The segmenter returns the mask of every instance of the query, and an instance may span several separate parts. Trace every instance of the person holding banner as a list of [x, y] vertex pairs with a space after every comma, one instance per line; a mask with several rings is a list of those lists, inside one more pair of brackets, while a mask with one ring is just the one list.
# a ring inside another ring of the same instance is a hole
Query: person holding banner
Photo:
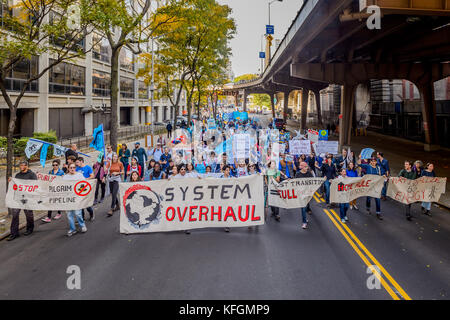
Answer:
[[[265, 181], [267, 186], [271, 185], [270, 184], [271, 179], [275, 180], [278, 183], [282, 182], [281, 181], [281, 173], [280, 171], [276, 169], [276, 162], [272, 159], [268, 164], [268, 169], [266, 172], [266, 177]], [[279, 208], [277, 207], [271, 206], [270, 205], [271, 215], [275, 217], [276, 221], [280, 222]]]
[[[10, 229], [10, 235], [6, 241], [11, 241], [19, 237], [19, 216], [21, 209], [10, 208], [10, 212], [12, 219]], [[19, 163], [20, 172], [15, 175], [15, 179], [30, 180], [37, 180], [36, 174], [29, 169], [28, 161], [24, 160]], [[33, 233], [34, 227], [34, 215], [32, 210], [24, 210], [26, 218], [26, 231], [23, 235], [27, 236]], [[7, 182], [11, 182], [11, 177], [9, 177]]]
[[[52, 163], [52, 167], [53, 169], [49, 171], [49, 174], [52, 175], [58, 176], [62, 176], [64, 175], [64, 171], [63, 171], [59, 168], [60, 164], [60, 160], [59, 159], [55, 159]], [[46, 223], [50, 223], [51, 221], [52, 215], [52, 211], [48, 211], [48, 214], [46, 218], [41, 219], [42, 222]], [[56, 220], [60, 219], [62, 215], [61, 212], [62, 211], [58, 211], [56, 216], [53, 218]]]
[[[77, 210], [71, 210], [67, 211], [67, 213], [69, 224], [69, 230], [66, 236], [70, 237], [78, 232], [75, 225], [75, 217], [78, 222], [78, 224], [81, 228], [82, 233], [88, 232], [82, 214], [82, 209]], [[84, 180], [84, 175], [80, 172], [76, 171], [76, 164], [72, 164], [69, 165], [67, 174], [63, 176], [63, 180]]]
[[[234, 177], [231, 174], [231, 167], [229, 166], [225, 166], [223, 169], [223, 173], [221, 178], [225, 179], [229, 179]], [[230, 228], [225, 226], [224, 231], [228, 233], [229, 231], [230, 233]]]
[[[403, 169], [399, 172], [398, 177], [403, 177], [409, 180], [415, 180], [417, 177], [416, 172], [412, 170], [412, 165], [411, 161], [406, 160], [404, 164], [404, 169]], [[405, 204], [406, 219], [409, 221], [413, 220], [412, 219], [411, 212], [411, 205], [413, 204], [409, 203], [411, 204]]]
[[[339, 204], [340, 208], [340, 215], [341, 221], [342, 223], [346, 223], [348, 221], [347, 212], [350, 206], [349, 203], [341, 203]], [[343, 167], [343, 168], [340, 169], [340, 176], [336, 179], [338, 180], [343, 179], [347, 177], [347, 169]]]
[[[425, 170], [422, 171], [422, 177], [436, 177], [436, 175], [434, 171], [434, 166], [432, 163], [428, 163], [425, 167]], [[422, 202], [421, 209], [422, 207], [422, 213], [431, 217], [431, 211], [430, 213], [431, 207], [431, 202]]]
[[337, 177], [337, 172], [335, 164], [333, 164], [333, 159], [332, 155], [327, 155], [325, 163], [323, 163], [320, 169], [323, 177], [326, 177], [326, 181], [324, 183], [325, 193], [325, 197], [326, 203], [328, 207], [331, 207], [330, 200], [330, 180], [331, 180]]
[[[295, 178], [313, 178], [314, 176], [310, 170], [308, 164], [305, 162], [301, 162], [299, 165], [300, 170], [296, 173]], [[307, 222], [308, 224], [307, 215], [307, 211], [311, 211], [309, 204], [305, 207], [301, 207], [302, 221], [302, 228], [305, 229], [307, 228]]]
[[[359, 175], [354, 163], [355, 162], [349, 162], [346, 171], [346, 176], [349, 177], [358, 177]], [[349, 205], [351, 210], [355, 209], [358, 210], [358, 208], [356, 204], [356, 199], [352, 200], [354, 201], [350, 201]]]
[[118, 155], [114, 153], [112, 158], [111, 163], [107, 163], [106, 168], [108, 175], [109, 185], [111, 192], [112, 196], [111, 209], [107, 214], [108, 218], [109, 217], [113, 216], [113, 212], [119, 210], [119, 203], [118, 198], [119, 184], [121, 181], [121, 177], [124, 173], [124, 168], [122, 163], [118, 159]]
[[164, 172], [162, 171], [161, 166], [159, 162], [156, 162], [153, 169], [152, 173], [150, 176], [150, 181], [156, 181], [166, 179], [166, 176]]
[[[376, 157], [372, 157], [370, 160], [369, 164], [367, 164], [361, 163], [361, 154], [359, 157], [358, 164], [363, 170], [364, 174], [370, 175], [368, 174], [383, 176], [381, 172], [381, 170], [380, 166], [378, 166]], [[383, 220], [383, 218], [381, 214], [381, 202], [380, 198], [373, 198], [375, 199], [376, 207], [376, 216], [379, 220]], [[371, 214], [370, 208], [371, 204], [371, 197], [367, 197], [366, 200], [366, 209], [368, 214]]]
[[[104, 165], [104, 158], [102, 153], [101, 152], [98, 158], [97, 157], [97, 161], [94, 165], [93, 168], [94, 172], [94, 176], [97, 181], [95, 193], [95, 200], [94, 205], [98, 204], [103, 202], [105, 196], [106, 188], [106, 175]], [[98, 198], [99, 189], [101, 189], [101, 196], [100, 200], [97, 200]]]
[[[89, 166], [84, 164], [84, 158], [80, 157], [76, 160], [76, 165], [77, 167], [76, 171], [82, 173], [85, 179], [93, 179], [94, 177], [93, 169]], [[94, 211], [92, 207], [88, 207], [86, 210], [89, 212], [90, 216], [90, 221], [93, 221], [95, 218]], [[83, 220], [85, 220], [84, 209], [82, 211]]]
[[278, 168], [283, 176], [283, 178], [281, 178], [281, 181], [288, 179], [290, 179], [294, 177], [296, 168], [293, 162], [289, 161], [286, 160], [286, 154], [282, 153], [280, 156], [279, 168]]
[[[385, 159], [383, 153], [381, 152], [377, 152], [378, 164], [380, 167], [383, 175], [385, 175], [388, 179], [390, 175], [390, 169], [388, 160]], [[387, 190], [387, 181], [389, 180], [386, 180], [384, 184], [384, 186], [382, 190], [382, 199], [384, 200], [388, 199], [386, 198]]]

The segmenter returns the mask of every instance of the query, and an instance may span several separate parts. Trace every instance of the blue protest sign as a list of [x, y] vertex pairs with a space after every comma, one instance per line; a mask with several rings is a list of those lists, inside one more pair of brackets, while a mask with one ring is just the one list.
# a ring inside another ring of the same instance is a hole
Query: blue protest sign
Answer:
[[326, 141], [328, 141], [328, 130], [319, 130], [319, 140]]
[[366, 148], [361, 151], [361, 159], [369, 159], [373, 156], [372, 155], [375, 151], [374, 149], [370, 148]]

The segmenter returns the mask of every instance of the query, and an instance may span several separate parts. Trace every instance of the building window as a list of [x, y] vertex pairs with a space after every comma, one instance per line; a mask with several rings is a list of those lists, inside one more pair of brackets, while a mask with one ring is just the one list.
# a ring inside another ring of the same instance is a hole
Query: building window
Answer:
[[[56, 38], [52, 36], [50, 40], [52, 44], [62, 47], [68, 47], [69, 44], [73, 47], [69, 48], [74, 51], [85, 51], [85, 38], [83, 34], [68, 33], [66, 36], [61, 36]], [[60, 23], [61, 15], [53, 11], [51, 11], [49, 16], [50, 24], [51, 25]], [[75, 32], [77, 31], [72, 31]]]
[[93, 96], [100, 96], [105, 97], [110, 96], [110, 83], [111, 79], [110, 74], [103, 72], [95, 70], [93, 70], [92, 79], [93, 84], [93, 88], [92, 92]]
[[139, 93], [139, 99], [148, 99], [149, 97], [148, 92], [148, 88], [144, 81], [139, 81], [139, 89], [138, 87]]
[[[24, 84], [29, 78], [38, 74], [38, 56], [33, 56], [30, 60], [26, 59], [19, 62], [14, 65], [9, 73], [5, 78], [5, 84], [7, 90], [16, 91], [22, 91]], [[27, 86], [26, 92], [38, 92], [38, 80], [34, 80]]]
[[122, 98], [133, 98], [135, 97], [134, 92], [134, 80], [132, 79], [120, 77], [120, 94]]
[[119, 59], [120, 67], [131, 71], [134, 71], [133, 58], [133, 54], [130, 50], [126, 48], [122, 48], [121, 52], [120, 50]]
[[93, 58], [104, 62], [110, 63], [111, 61], [111, 49], [108, 40], [100, 35], [96, 33], [93, 33], [92, 44], [93, 42]]
[[[85, 95], [85, 68], [80, 66], [75, 65], [66, 63], [60, 63], [51, 68], [49, 72], [49, 92], [58, 94], [81, 95]], [[50, 59], [50, 63], [54, 63], [54, 59]]]

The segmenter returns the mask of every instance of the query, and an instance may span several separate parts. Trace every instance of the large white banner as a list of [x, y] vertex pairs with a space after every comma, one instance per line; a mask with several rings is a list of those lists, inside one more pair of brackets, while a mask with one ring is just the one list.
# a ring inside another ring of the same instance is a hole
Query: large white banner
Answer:
[[272, 178], [269, 184], [269, 205], [276, 207], [290, 209], [306, 207], [315, 193], [326, 179], [327, 178], [300, 178], [298, 179], [286, 180], [278, 184]]
[[328, 141], [320, 140], [316, 145], [316, 153], [319, 154], [323, 154], [327, 153], [332, 154], [338, 154], [338, 149], [339, 142], [337, 141]]
[[87, 180], [73, 181], [56, 178], [52, 181], [34, 180], [23, 180], [13, 178], [9, 184], [8, 190], [5, 201], [7, 208], [34, 210], [74, 210], [83, 209], [92, 206], [94, 202], [94, 197], [96, 185], [96, 180]]
[[442, 194], [445, 193], [447, 178], [428, 177], [424, 177], [414, 180], [407, 179], [403, 177], [390, 177], [387, 192], [387, 196], [395, 200], [405, 204], [408, 204], [416, 202], [438, 202]]
[[290, 154], [293, 155], [300, 155], [304, 154], [305, 155], [309, 155], [311, 152], [311, 144], [310, 140], [290, 140], [289, 142], [289, 146]]
[[382, 189], [384, 185], [384, 177], [376, 175], [366, 175], [362, 177], [348, 178], [350, 177], [334, 179], [331, 184], [330, 191], [330, 203], [347, 203], [361, 197], [370, 196], [368, 197], [380, 198]]
[[151, 182], [129, 183], [121, 183], [119, 187], [120, 195], [120, 232], [125, 234], [140, 233], [161, 232], [213, 227], [240, 227], [260, 225], [264, 224], [264, 205], [263, 176], [256, 175], [252, 176], [230, 179], [218, 179], [212, 178], [204, 179], [192, 178], [163, 180]]

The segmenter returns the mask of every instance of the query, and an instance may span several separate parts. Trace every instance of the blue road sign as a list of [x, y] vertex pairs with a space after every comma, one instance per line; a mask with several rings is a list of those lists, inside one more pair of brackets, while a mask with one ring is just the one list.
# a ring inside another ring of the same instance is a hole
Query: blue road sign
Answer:
[[265, 52], [259, 52], [259, 58], [264, 59], [265, 57]]
[[274, 25], [266, 25], [266, 34], [271, 35], [275, 34], [274, 33]]

